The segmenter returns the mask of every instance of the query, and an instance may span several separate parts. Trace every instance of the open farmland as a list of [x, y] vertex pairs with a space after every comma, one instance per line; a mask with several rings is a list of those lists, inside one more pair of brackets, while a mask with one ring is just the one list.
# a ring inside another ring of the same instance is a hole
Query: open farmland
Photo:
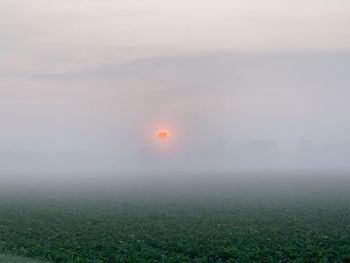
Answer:
[[114, 185], [96, 187], [94, 191], [85, 189], [81, 192], [63, 191], [26, 191], [6, 193], [2, 191], [0, 209], [0, 249], [2, 253], [17, 255], [54, 262], [230, 262], [350, 262], [350, 180], [343, 177], [335, 178], [325, 177], [304, 179], [300, 177], [294, 179], [261, 178], [240, 179], [236, 181], [232, 179], [200, 180], [196, 183], [196, 179], [172, 181], [166, 180], [137, 185], [130, 184], [122, 190]]
[[1, 255], [0, 253], [0, 263], [44, 263], [43, 261], [35, 260], [22, 257], [13, 256], [9, 255]]

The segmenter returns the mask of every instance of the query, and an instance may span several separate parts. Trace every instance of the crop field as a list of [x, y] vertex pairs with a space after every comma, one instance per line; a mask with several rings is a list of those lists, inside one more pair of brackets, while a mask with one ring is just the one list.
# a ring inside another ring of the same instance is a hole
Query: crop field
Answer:
[[42, 261], [36, 260], [34, 259], [30, 259], [22, 257], [13, 256], [9, 255], [1, 255], [0, 253], [0, 263], [45, 263]]
[[51, 262], [244, 262], [350, 262], [350, 180], [343, 177], [335, 178], [329, 177], [298, 179], [251, 179], [235, 181], [230, 179], [215, 180], [184, 180], [172, 181], [166, 180], [125, 187], [102, 186], [77, 190], [55, 191], [2, 191], [0, 205], [0, 253], [26, 257]]

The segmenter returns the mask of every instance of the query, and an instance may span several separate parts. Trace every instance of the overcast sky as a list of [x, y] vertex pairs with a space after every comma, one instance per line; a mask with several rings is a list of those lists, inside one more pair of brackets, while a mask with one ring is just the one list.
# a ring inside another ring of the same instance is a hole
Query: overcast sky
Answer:
[[[110, 173], [168, 171], [176, 172], [284, 169], [350, 169], [350, 71], [350, 2], [346, 0], [175, 0], [83, 0], [48, 1], [44, 0], [1, 0], [0, 8], [0, 174], [39, 174]], [[171, 136], [165, 141], [156, 140], [155, 132], [161, 128], [168, 129]]]

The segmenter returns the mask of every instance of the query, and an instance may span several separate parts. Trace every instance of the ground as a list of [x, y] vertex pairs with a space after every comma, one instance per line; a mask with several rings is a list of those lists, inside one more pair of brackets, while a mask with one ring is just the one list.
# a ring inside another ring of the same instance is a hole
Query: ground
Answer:
[[34, 259], [30, 259], [22, 257], [18, 257], [9, 255], [4, 255], [0, 254], [0, 263], [43, 263], [43, 261], [36, 260]]
[[[221, 180], [178, 181], [178, 183], [164, 181], [138, 187], [129, 186], [122, 191], [114, 191], [110, 189], [91, 191], [85, 190], [75, 194], [71, 192], [42, 193], [36, 192], [3, 194], [0, 203], [0, 249], [6, 254], [20, 255], [55, 262], [190, 262], [350, 262], [350, 180], [345, 178], [316, 178], [305, 180], [299, 177], [298, 179], [279, 180], [273, 179]], [[14, 262], [32, 262], [23, 260]]]

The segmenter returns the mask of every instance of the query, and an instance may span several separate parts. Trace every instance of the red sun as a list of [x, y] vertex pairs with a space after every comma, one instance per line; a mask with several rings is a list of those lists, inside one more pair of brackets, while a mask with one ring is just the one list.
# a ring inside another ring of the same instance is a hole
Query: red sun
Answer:
[[169, 136], [169, 132], [166, 130], [159, 130], [157, 133], [157, 138], [163, 140], [168, 138]]

